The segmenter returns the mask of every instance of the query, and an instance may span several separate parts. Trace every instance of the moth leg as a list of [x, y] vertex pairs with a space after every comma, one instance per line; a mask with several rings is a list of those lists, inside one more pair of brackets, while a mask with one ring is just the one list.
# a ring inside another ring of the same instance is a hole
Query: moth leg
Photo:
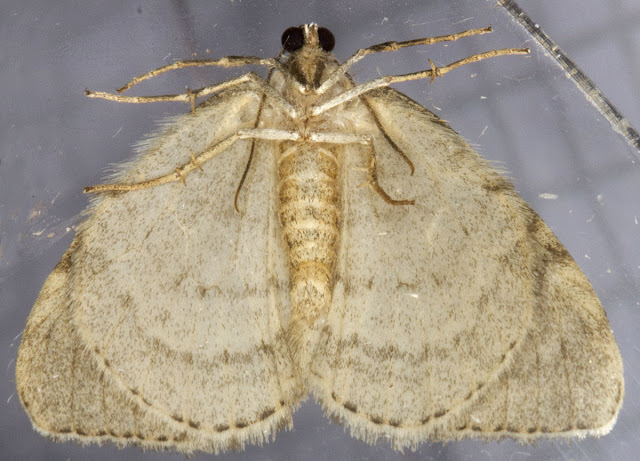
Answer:
[[251, 129], [245, 129], [239, 130], [237, 135], [243, 139], [252, 139], [275, 140], [282, 141], [289, 140], [293, 141], [301, 139], [302, 137], [299, 133], [292, 131], [273, 129], [262, 129], [255, 128]]
[[372, 141], [370, 137], [365, 135], [360, 135], [336, 132], [315, 132], [309, 134], [309, 140], [318, 143], [341, 144], [357, 144], [370, 145]]
[[369, 54], [394, 51], [407, 47], [421, 45], [428, 45], [446, 41], [454, 41], [465, 37], [490, 33], [494, 30], [490, 26], [485, 28], [467, 30], [462, 32], [441, 36], [416, 39], [400, 42], [392, 41], [379, 44], [359, 50], [341, 64], [339, 68], [332, 74], [328, 78], [319, 88], [314, 91], [318, 94], [322, 94], [335, 84], [353, 65]]
[[128, 96], [113, 94], [105, 92], [93, 92], [85, 89], [85, 94], [87, 97], [104, 99], [124, 103], [134, 103], [138, 104], [165, 101], [175, 101], [186, 102], [192, 104], [196, 98], [210, 95], [221, 91], [231, 87], [250, 82], [258, 86], [259, 91], [260, 90], [279, 105], [284, 112], [288, 114], [291, 118], [298, 118], [298, 113], [294, 107], [290, 104], [261, 77], [253, 72], [250, 72], [242, 76], [213, 85], [194, 90], [189, 90], [185, 93], [181, 94], [149, 96]]
[[156, 69], [141, 75], [134, 78], [122, 87], [117, 89], [118, 94], [126, 91], [135, 85], [139, 83], [171, 70], [192, 67], [204, 67], [208, 66], [227, 67], [231, 67], [247, 65], [259, 65], [271, 68], [276, 68], [283, 71], [282, 64], [276, 58], [263, 58], [251, 56], [229, 56], [216, 60], [190, 60], [178, 61], [173, 63]]
[[239, 139], [252, 139], [289, 140], [297, 140], [301, 136], [297, 133], [280, 130], [262, 129], [264, 130], [249, 129], [247, 130], [240, 130], [235, 134], [225, 139], [211, 148], [203, 152], [196, 157], [191, 152], [191, 161], [177, 168], [174, 173], [169, 174], [149, 180], [133, 184], [106, 184], [87, 187], [84, 189], [84, 193], [116, 192], [126, 192], [153, 187], [179, 180], [186, 184], [185, 177], [187, 174], [195, 169], [201, 169], [201, 165], [223, 151], [227, 149]]
[[367, 108], [370, 114], [373, 118], [378, 128], [386, 141], [399, 156], [406, 162], [410, 169], [410, 175], [413, 176], [415, 171], [415, 168], [413, 163], [409, 157], [394, 141], [387, 132], [381, 122], [379, 116], [376, 111], [369, 102], [365, 96], [361, 100]]
[[358, 186], [359, 187], [367, 186], [374, 190], [384, 201], [391, 205], [415, 205], [415, 200], [411, 199], [397, 200], [393, 199], [378, 183], [377, 168], [377, 163], [372, 143], [369, 143], [368, 154], [370, 158], [370, 164], [368, 168], [363, 170], [369, 174], [369, 180]]
[[369, 180], [357, 187], [365, 186], [369, 186], [383, 198], [388, 203], [392, 205], [411, 205], [415, 204], [415, 200], [396, 200], [390, 197], [386, 191], [379, 185], [377, 176], [376, 159], [374, 153], [373, 143], [371, 138], [365, 135], [359, 135], [339, 133], [312, 133], [308, 136], [310, 140], [316, 142], [336, 144], [360, 144], [367, 145], [368, 149], [368, 154], [370, 158], [370, 164], [369, 168], [362, 170], [369, 174]]
[[382, 87], [389, 86], [390, 84], [427, 78], [433, 78], [441, 76], [458, 67], [467, 64], [498, 56], [522, 54], [529, 54], [529, 48], [520, 49], [510, 48], [508, 49], [494, 50], [470, 56], [442, 67], [436, 67], [431, 62], [431, 69], [401, 75], [391, 76], [385, 76], [357, 86], [322, 104], [312, 107], [309, 113], [312, 117], [318, 115], [336, 106], [344, 103], [372, 90]]

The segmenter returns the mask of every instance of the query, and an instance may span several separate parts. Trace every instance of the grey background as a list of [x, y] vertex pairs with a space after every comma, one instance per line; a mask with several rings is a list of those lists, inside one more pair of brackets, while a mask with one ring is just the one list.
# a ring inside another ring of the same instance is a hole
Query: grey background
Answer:
[[[282, 31], [287, 27], [313, 21], [330, 28], [337, 38], [335, 53], [342, 61], [359, 48], [385, 41], [438, 35], [493, 24], [495, 33], [451, 44], [420, 48], [368, 57], [351, 72], [361, 82], [380, 75], [404, 73], [428, 67], [427, 57], [442, 65], [473, 53], [501, 47], [532, 46], [532, 57], [503, 57], [458, 69], [432, 84], [423, 80], [396, 86], [446, 120], [482, 154], [506, 167], [520, 192], [559, 237], [592, 282], [606, 310], [623, 355], [627, 397], [616, 426], [607, 437], [571, 442], [542, 442], [525, 447], [511, 441], [485, 443], [471, 440], [447, 444], [424, 444], [417, 453], [397, 454], [383, 443], [373, 447], [351, 438], [342, 428], [325, 419], [320, 408], [309, 400], [294, 416], [294, 431], [279, 433], [274, 442], [239, 453], [222, 454], [218, 459], [636, 459], [640, 457], [640, 365], [637, 332], [640, 327], [638, 284], [640, 277], [640, 174], [637, 154], [587, 101], [559, 67], [492, 1], [385, 1], [381, 0], [166, 2], [10, 0], [0, 4], [0, 358], [0, 458], [33, 460], [184, 459], [182, 455], [141, 451], [134, 447], [120, 450], [109, 444], [102, 447], [52, 443], [33, 431], [15, 393], [15, 359], [25, 321], [42, 285], [70, 242], [87, 200], [81, 187], [99, 182], [109, 164], [128, 158], [131, 144], [153, 129], [159, 119], [188, 110], [181, 104], [126, 105], [84, 98], [83, 88], [111, 91], [134, 76], [181, 58], [227, 55], [276, 56]], [[640, 125], [638, 71], [640, 27], [640, 8], [632, 1], [524, 1], [520, 4], [556, 40], [636, 126]], [[182, 92], [187, 83], [192, 89], [237, 75], [247, 70], [191, 69], [161, 76], [140, 86], [135, 95]], [[557, 200], [543, 200], [541, 193], [557, 194]], [[212, 455], [197, 454], [191, 459], [211, 459]]]

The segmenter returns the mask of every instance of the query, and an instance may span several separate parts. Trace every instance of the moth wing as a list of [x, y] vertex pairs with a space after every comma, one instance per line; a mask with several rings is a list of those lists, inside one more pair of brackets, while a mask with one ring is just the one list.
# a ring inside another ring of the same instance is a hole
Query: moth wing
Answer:
[[[343, 160], [343, 223], [332, 309], [323, 325], [314, 332], [318, 339], [309, 379], [312, 391], [330, 414], [346, 422], [353, 435], [370, 442], [389, 435], [395, 448], [414, 447], [423, 440], [460, 438], [480, 427], [482, 436], [528, 433], [532, 427], [554, 429], [587, 425], [592, 429], [610, 426], [620, 405], [622, 380], [620, 356], [605, 315], [586, 278], [554, 236], [500, 174], [494, 170], [439, 118], [403, 95], [387, 88], [364, 96], [362, 105], [353, 105], [349, 119], [360, 120], [357, 131], [372, 137], [377, 163], [379, 185], [395, 199], [416, 199], [414, 206], [392, 206], [377, 194], [355, 186], [365, 180], [350, 171], [370, 164], [366, 148], [347, 147]], [[568, 376], [553, 366], [563, 363], [574, 373], [568, 392], [539, 392], [539, 382], [529, 378], [514, 379], [515, 374], [534, 372], [560, 383]], [[544, 349], [539, 332], [545, 322], [554, 322], [544, 332], [553, 336], [551, 343], [581, 350], [537, 361], [534, 368], [522, 371], [523, 362], [529, 367], [532, 354], [558, 353], [558, 348]], [[541, 395], [553, 399], [540, 409], [534, 425], [517, 419], [527, 408], [523, 402], [525, 395]], [[514, 395], [506, 383], [522, 385], [508, 410], [513, 417], [503, 422], [504, 404], [497, 396]], [[562, 408], [576, 410], [557, 415], [549, 411], [555, 401], [571, 398], [573, 403]], [[471, 410], [483, 409], [483, 424], [467, 422], [476, 415]], [[407, 154], [416, 167], [414, 176], [397, 150]], [[610, 359], [607, 363], [587, 361], [597, 356]], [[577, 411], [588, 405], [592, 411], [581, 415]], [[578, 293], [565, 292], [572, 286], [582, 287]], [[563, 329], [573, 321], [582, 326]], [[581, 362], [567, 364], [569, 357]]]
[[21, 343], [16, 370], [18, 391], [22, 402], [30, 417], [36, 430], [46, 436], [58, 441], [75, 440], [100, 443], [108, 438], [121, 446], [135, 441], [147, 447], [157, 448], [174, 446], [183, 451], [189, 451], [199, 442], [195, 431], [186, 430], [175, 422], [158, 418], [124, 395], [118, 388], [107, 381], [89, 351], [85, 349], [71, 318], [67, 292], [72, 255], [76, 245], [72, 245], [47, 280], [31, 313]]
[[527, 440], [539, 437], [571, 437], [598, 436], [606, 434], [612, 429], [622, 404], [624, 392], [623, 367], [621, 357], [606, 316], [589, 282], [565, 249], [541, 219], [535, 215], [531, 230], [531, 245], [544, 269], [539, 278], [540, 287], [531, 327], [524, 344], [509, 370], [464, 413], [458, 416], [454, 433], [442, 434], [443, 439], [471, 435], [489, 438], [510, 437]]
[[[241, 214], [234, 211], [234, 195], [250, 154], [251, 140], [240, 140], [186, 176], [186, 185], [178, 182], [98, 198], [75, 240], [62, 295], [49, 310], [57, 318], [70, 309], [70, 327], [78, 337], [78, 347], [84, 350], [107, 387], [152, 422], [185, 431], [189, 444], [174, 443], [177, 449], [215, 451], [244, 446], [245, 442], [259, 443], [273, 435], [278, 428], [291, 424], [291, 412], [301, 396], [301, 388], [293, 367], [283, 328], [289, 317], [287, 263], [275, 237], [277, 223], [273, 142], [256, 142], [256, 158], [241, 193]], [[114, 183], [134, 183], [172, 173], [175, 169], [243, 128], [254, 128], [261, 103], [259, 93], [248, 86], [224, 92], [201, 105], [195, 114], [184, 115], [141, 146], [138, 158], [122, 167], [112, 178]], [[59, 388], [43, 377], [31, 376], [33, 366], [18, 373], [19, 388], [37, 378], [42, 392], [32, 397], [30, 416], [44, 431], [57, 432], [55, 414], [43, 420], [45, 404]], [[107, 419], [102, 427], [91, 433], [82, 428], [85, 412], [77, 412], [70, 417], [70, 436], [85, 439], [107, 432], [106, 437], [123, 443], [121, 426]], [[94, 407], [85, 394], [71, 394], [69, 405], [74, 409]], [[156, 446], [154, 431], [139, 436], [134, 432], [133, 443]], [[25, 335], [24, 344], [37, 344], [38, 327], [34, 324]], [[49, 354], [61, 355], [65, 349], [50, 341]], [[77, 384], [73, 369], [65, 376], [70, 386]], [[35, 306], [54, 303], [44, 294]], [[23, 360], [33, 355], [31, 346], [20, 353]]]

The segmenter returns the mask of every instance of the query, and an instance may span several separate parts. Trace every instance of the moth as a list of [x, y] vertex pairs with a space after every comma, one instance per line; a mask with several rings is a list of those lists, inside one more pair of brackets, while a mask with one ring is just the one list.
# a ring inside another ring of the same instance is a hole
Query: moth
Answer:
[[547, 226], [515, 192], [510, 182], [486, 163], [446, 122], [389, 86], [395, 82], [439, 77], [459, 66], [495, 56], [529, 53], [527, 49], [494, 50], [423, 71], [356, 84], [346, 72], [365, 55], [488, 33], [491, 28], [405, 42], [389, 42], [363, 49], [341, 64], [331, 53], [335, 38], [327, 29], [310, 24], [285, 30], [282, 53], [276, 58], [239, 57], [178, 62], [137, 77], [119, 91], [164, 72], [180, 67], [261, 65], [271, 69], [266, 81], [253, 73], [181, 95], [134, 97], [88, 91], [88, 96], [124, 102], [189, 101], [192, 113], [178, 116], [138, 147], [136, 157], [119, 167], [107, 184], [86, 188], [95, 198], [73, 242], [44, 285], [30, 315], [18, 354], [16, 375], [18, 394], [36, 430], [57, 441], [104, 442], [186, 452], [218, 452], [266, 442], [281, 428], [292, 426], [292, 412], [312, 394], [329, 416], [347, 426], [353, 436], [372, 444], [385, 438], [396, 450], [415, 449], [420, 443], [478, 437], [483, 439], [600, 436], [613, 428], [624, 394], [621, 357], [604, 311], [585, 275]]

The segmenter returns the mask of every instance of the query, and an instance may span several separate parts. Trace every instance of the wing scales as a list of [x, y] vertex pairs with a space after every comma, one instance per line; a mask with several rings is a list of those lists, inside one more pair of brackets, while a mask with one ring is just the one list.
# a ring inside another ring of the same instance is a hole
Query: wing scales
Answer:
[[[354, 435], [369, 441], [391, 435], [395, 448], [414, 447], [420, 440], [457, 438], [470, 431], [483, 436], [531, 434], [544, 428], [558, 428], [549, 405], [562, 404], [563, 391], [553, 395], [533, 380], [541, 373], [557, 377], [559, 365], [576, 358], [569, 350], [589, 351], [589, 330], [568, 327], [588, 311], [601, 336], [608, 327], [605, 314], [582, 273], [546, 227], [513, 190], [511, 186], [441, 120], [398, 92], [381, 89], [364, 98], [378, 123], [359, 107], [360, 131], [373, 137], [380, 184], [389, 194], [399, 199], [416, 199], [415, 207], [390, 206], [374, 193], [354, 191], [358, 180], [346, 177], [343, 192], [344, 230], [338, 262], [334, 303], [323, 330], [312, 369], [311, 388], [330, 414], [343, 419]], [[622, 382], [619, 354], [609, 331], [605, 339], [608, 364], [594, 377], [579, 368], [567, 374], [578, 381], [568, 385], [575, 406], [597, 387], [617, 391]], [[608, 426], [620, 403], [608, 393], [606, 411], [585, 413], [593, 427]], [[366, 149], [352, 148], [344, 153], [344, 172], [367, 164]], [[381, 127], [395, 144], [411, 159], [417, 169], [411, 178], [407, 166], [374, 126]], [[563, 331], [562, 341], [546, 343], [536, 332], [552, 319], [553, 340]], [[583, 287], [575, 300], [563, 296], [568, 283]], [[480, 412], [489, 423], [478, 424], [472, 412]], [[562, 348], [563, 354], [551, 355], [544, 347]], [[575, 408], [572, 414], [584, 414], [584, 409]], [[532, 417], [529, 425], [517, 420]], [[573, 301], [586, 308], [576, 310]], [[559, 260], [564, 269], [556, 269]], [[540, 356], [547, 360], [543, 367]]]
[[478, 400], [472, 408], [457, 423], [462, 433], [475, 432], [484, 437], [498, 437], [506, 435], [527, 440], [541, 436], [569, 437], [607, 434], [614, 424], [621, 405], [624, 392], [622, 362], [605, 314], [587, 279], [545, 224], [536, 215], [532, 227], [532, 245], [536, 250], [539, 263], [540, 287], [532, 324], [523, 348], [507, 374]]
[[[233, 209], [233, 197], [248, 156], [250, 141], [240, 141], [201, 167], [205, 171], [188, 174], [186, 186], [178, 182], [98, 199], [91, 217], [83, 225], [66, 260], [72, 262], [63, 280], [59, 274], [50, 276], [60, 282], [60, 294], [56, 299], [42, 298], [51, 311], [50, 330], [78, 332], [72, 351], [81, 350], [84, 357], [68, 365], [64, 383], [82, 384], [84, 391], [72, 394], [72, 406], [86, 410], [68, 418], [73, 427], [94, 411], [92, 389], [72, 377], [82, 365], [111, 394], [140, 421], [169, 428], [173, 438], [185, 433], [184, 450], [202, 449], [217, 451], [251, 442], [260, 442], [291, 421], [291, 412], [302, 393], [291, 359], [283, 327], [288, 315], [286, 253], [273, 249], [276, 235], [273, 144], [262, 142], [244, 191], [246, 210], [242, 216]], [[134, 182], [167, 174], [190, 159], [190, 150], [197, 154], [237, 131], [239, 127], [254, 125], [260, 99], [254, 90], [244, 88], [216, 96], [199, 108], [196, 115], [184, 115], [179, 125], [171, 125], [165, 132], [143, 144], [140, 156], [114, 175], [117, 182]], [[67, 436], [98, 437], [113, 423], [119, 428], [118, 415], [110, 414], [108, 418]], [[39, 415], [44, 403], [30, 412], [35, 423], [56, 421], [57, 415]], [[50, 344], [57, 355], [69, 351], [70, 346], [54, 341]], [[26, 344], [31, 336], [48, 335], [35, 326], [25, 332]], [[21, 362], [35, 360], [29, 347], [20, 350]], [[180, 145], [179, 139], [190, 140]]]

